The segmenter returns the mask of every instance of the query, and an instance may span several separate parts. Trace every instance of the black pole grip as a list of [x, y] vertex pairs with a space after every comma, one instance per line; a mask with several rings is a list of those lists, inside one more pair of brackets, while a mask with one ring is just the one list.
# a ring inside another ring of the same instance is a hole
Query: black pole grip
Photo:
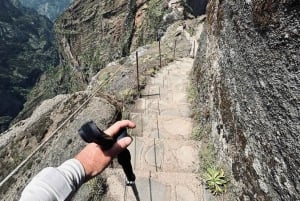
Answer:
[[115, 142], [115, 140], [110, 136], [106, 134], [96, 126], [96, 124], [92, 121], [88, 121], [90, 122], [87, 122], [80, 128], [78, 132], [81, 137], [85, 142], [89, 143], [93, 142], [100, 145], [103, 150], [107, 150], [111, 148]]
[[[78, 131], [81, 137], [85, 142], [89, 143], [93, 142], [99, 144], [103, 150], [107, 150], [111, 148], [114, 144], [117, 141], [127, 136], [128, 136], [126, 128], [122, 129], [114, 138], [106, 134], [96, 126], [96, 125], [93, 121], [89, 121], [84, 124]], [[118, 161], [122, 167], [126, 176], [128, 181], [135, 181], [135, 175], [134, 175], [130, 160], [131, 160], [131, 156], [129, 151], [126, 149], [118, 155]]]

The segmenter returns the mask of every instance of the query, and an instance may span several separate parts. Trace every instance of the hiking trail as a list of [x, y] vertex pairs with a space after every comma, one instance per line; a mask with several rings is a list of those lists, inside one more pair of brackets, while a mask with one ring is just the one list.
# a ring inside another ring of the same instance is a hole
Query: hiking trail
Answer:
[[[152, 77], [145, 88], [142, 92], [142, 97], [136, 101], [135, 108], [130, 114], [131, 120], [135, 122], [137, 127], [130, 132], [134, 139], [133, 143], [129, 147], [131, 154], [131, 160], [134, 171], [136, 175], [136, 184], [141, 201], [197, 201], [202, 200], [202, 186], [197, 173], [199, 165], [198, 152], [201, 146], [201, 142], [191, 140], [192, 126], [192, 120], [190, 117], [190, 105], [187, 99], [188, 94], [187, 90], [189, 81], [189, 76], [193, 63], [193, 58], [181, 58], [164, 67], [157, 73], [155, 77]], [[108, 193], [107, 198], [115, 200], [136, 201], [130, 186], [125, 189], [125, 179], [122, 169], [108, 169], [106, 172], [109, 176], [107, 180], [108, 186]]]

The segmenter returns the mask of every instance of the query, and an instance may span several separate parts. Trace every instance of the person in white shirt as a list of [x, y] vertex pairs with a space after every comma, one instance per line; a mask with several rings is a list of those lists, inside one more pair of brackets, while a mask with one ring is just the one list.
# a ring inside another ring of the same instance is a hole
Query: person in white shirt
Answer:
[[[39, 172], [24, 189], [21, 195], [20, 201], [62, 201], [69, 200], [80, 187], [85, 182], [99, 174], [110, 164], [111, 160], [130, 145], [132, 141], [132, 137], [125, 137], [116, 142], [111, 149], [103, 151], [98, 144], [90, 143], [79, 152], [73, 159], [69, 159], [58, 167], [48, 167]], [[117, 122], [107, 129], [105, 133], [111, 136], [115, 135], [123, 128], [134, 128], [135, 124], [128, 120], [123, 120]]]

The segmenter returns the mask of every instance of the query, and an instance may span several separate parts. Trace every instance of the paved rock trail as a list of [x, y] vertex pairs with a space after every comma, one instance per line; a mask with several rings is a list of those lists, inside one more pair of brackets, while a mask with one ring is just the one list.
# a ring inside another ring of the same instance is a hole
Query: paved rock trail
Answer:
[[[136, 184], [141, 201], [198, 201], [203, 200], [202, 196], [202, 186], [197, 174], [197, 170], [199, 166], [198, 152], [201, 146], [200, 142], [191, 140], [192, 124], [187, 96], [187, 90], [189, 79], [189, 74], [191, 70], [193, 62], [193, 58], [181, 58], [164, 67], [151, 79], [142, 93], [142, 97], [136, 101], [135, 109], [131, 112], [130, 117], [138, 126], [131, 133], [134, 137], [134, 141], [129, 148], [132, 157], [131, 161], [136, 175]], [[108, 186], [108, 194], [106, 200], [114, 200], [118, 201], [123, 200], [132, 201], [136, 200], [130, 187], [125, 188], [125, 180], [123, 170], [119, 168], [117, 169], [107, 169], [106, 172], [109, 176], [107, 180]]]

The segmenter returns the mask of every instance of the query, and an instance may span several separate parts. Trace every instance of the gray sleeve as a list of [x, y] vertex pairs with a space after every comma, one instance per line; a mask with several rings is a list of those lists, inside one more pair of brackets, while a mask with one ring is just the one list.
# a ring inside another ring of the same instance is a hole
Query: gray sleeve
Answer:
[[27, 185], [23, 191], [21, 196], [20, 201], [62, 201], [67, 200], [70, 196], [74, 194], [84, 181], [85, 179], [85, 172], [83, 167], [80, 162], [76, 159], [71, 159], [56, 168], [48, 167], [44, 169], [35, 176], [31, 182]]

